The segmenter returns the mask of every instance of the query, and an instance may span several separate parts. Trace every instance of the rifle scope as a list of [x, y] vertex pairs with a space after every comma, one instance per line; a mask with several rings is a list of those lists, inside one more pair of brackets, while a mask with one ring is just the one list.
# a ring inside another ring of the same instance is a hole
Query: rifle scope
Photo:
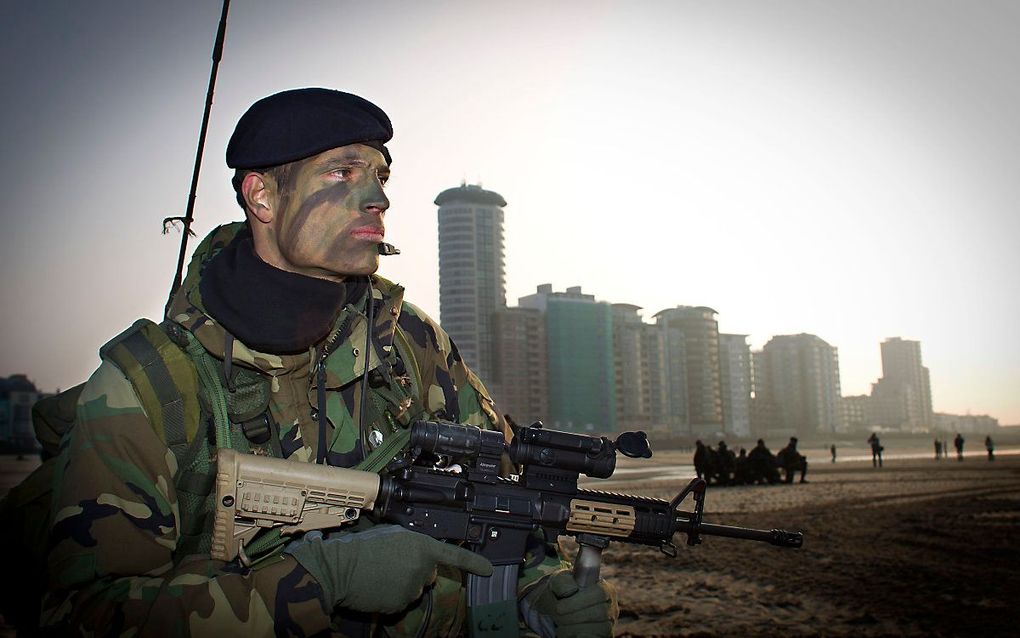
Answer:
[[604, 437], [597, 437], [535, 427], [520, 428], [510, 446], [509, 452], [514, 463], [526, 466], [545, 466], [584, 474], [593, 478], [609, 478], [615, 470], [616, 456], [615, 445]]
[[[607, 478], [613, 474], [616, 461], [616, 450], [612, 442], [605, 438], [545, 429], [533, 426], [519, 429], [508, 450], [510, 457], [515, 464], [534, 467], [550, 467], [564, 471], [582, 473], [593, 478]], [[498, 458], [506, 448], [502, 433], [459, 424], [439, 421], [415, 421], [411, 427], [410, 446], [427, 452], [455, 457], [481, 457]]]
[[505, 447], [504, 435], [500, 431], [484, 430], [477, 427], [439, 421], [417, 421], [412, 424], [410, 438], [410, 446], [430, 453], [455, 457], [471, 457], [486, 456], [499, 458]]

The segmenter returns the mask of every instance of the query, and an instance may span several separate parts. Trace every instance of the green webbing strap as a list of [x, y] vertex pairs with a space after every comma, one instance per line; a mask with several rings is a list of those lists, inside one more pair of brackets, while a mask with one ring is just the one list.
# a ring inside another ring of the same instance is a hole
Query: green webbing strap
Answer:
[[188, 358], [169, 338], [162, 328], [146, 319], [141, 319], [99, 349], [101, 358], [114, 364], [132, 384], [147, 415], [154, 428], [179, 461], [184, 455], [188, 447], [190, 419], [198, 414], [198, 401], [195, 395], [194, 378]]
[[165, 442], [176, 458], [180, 458], [188, 444], [185, 429], [183, 399], [165, 363], [157, 350], [144, 335], [140, 329], [128, 334], [120, 343], [137, 362], [153, 388], [162, 411]]
[[396, 347], [398, 355], [404, 363], [405, 369], [409, 369], [411, 382], [411, 392], [413, 396], [420, 397], [422, 392], [422, 380], [420, 371], [417, 360], [403, 331], [396, 325], [394, 332], [394, 346]]
[[269, 529], [254, 539], [244, 549], [245, 554], [252, 560], [254, 566], [273, 555], [276, 551], [285, 545], [290, 542], [290, 538], [282, 538], [279, 527]]
[[215, 427], [216, 448], [221, 449], [231, 449], [230, 423], [228, 416], [226, 395], [224, 389], [220, 383], [215, 361], [193, 334], [185, 329], [183, 333], [187, 338], [187, 351], [195, 365], [201, 385], [205, 390], [211, 405]]
[[410, 435], [410, 428], [401, 428], [383, 441], [383, 443], [369, 454], [359, 463], [355, 465], [353, 469], [366, 471], [376, 473], [384, 469], [389, 462], [407, 445]]

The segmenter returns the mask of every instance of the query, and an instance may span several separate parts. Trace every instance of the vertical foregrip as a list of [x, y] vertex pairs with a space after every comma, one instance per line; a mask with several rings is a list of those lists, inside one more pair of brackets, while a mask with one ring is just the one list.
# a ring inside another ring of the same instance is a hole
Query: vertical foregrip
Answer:
[[602, 549], [597, 546], [581, 543], [577, 556], [575, 560], [573, 574], [578, 586], [583, 588], [598, 582], [599, 578], [601, 562], [601, 555]]

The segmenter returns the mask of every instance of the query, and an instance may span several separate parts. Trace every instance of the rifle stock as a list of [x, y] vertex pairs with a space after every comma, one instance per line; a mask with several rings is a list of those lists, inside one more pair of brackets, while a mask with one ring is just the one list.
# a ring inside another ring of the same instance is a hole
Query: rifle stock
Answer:
[[216, 484], [217, 496], [211, 553], [213, 559], [228, 561], [240, 557], [243, 563], [249, 563], [244, 549], [262, 529], [279, 527], [281, 535], [293, 535], [313, 530], [334, 528], [355, 522], [360, 516], [360, 510], [372, 510], [379, 494], [381, 477], [375, 473], [238, 453], [229, 449], [218, 449]]

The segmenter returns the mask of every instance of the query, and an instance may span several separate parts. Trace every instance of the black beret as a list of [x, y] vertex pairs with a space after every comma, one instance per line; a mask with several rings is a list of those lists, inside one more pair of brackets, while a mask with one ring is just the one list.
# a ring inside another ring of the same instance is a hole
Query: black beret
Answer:
[[379, 149], [389, 164], [392, 159], [383, 144], [392, 138], [392, 125], [386, 114], [377, 106], [359, 96], [335, 90], [320, 88], [305, 88], [285, 91], [264, 98], [254, 103], [239, 120], [227, 146], [226, 163], [229, 168], [262, 168], [280, 165], [306, 158], [330, 149], [357, 143], [365, 143]]

